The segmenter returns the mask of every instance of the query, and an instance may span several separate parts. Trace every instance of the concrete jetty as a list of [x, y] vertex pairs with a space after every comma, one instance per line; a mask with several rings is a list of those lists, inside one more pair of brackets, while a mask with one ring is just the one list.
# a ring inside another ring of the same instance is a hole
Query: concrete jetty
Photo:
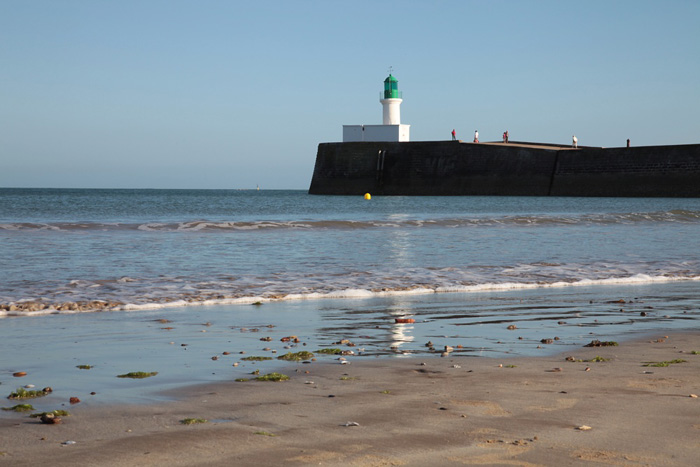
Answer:
[[654, 197], [700, 197], [700, 144], [608, 148], [559, 145], [533, 142], [510, 142], [470, 143], [459, 141], [425, 141], [421, 142], [344, 142], [319, 144], [313, 176], [309, 190], [310, 194], [343, 195], [447, 195], [548, 196]]

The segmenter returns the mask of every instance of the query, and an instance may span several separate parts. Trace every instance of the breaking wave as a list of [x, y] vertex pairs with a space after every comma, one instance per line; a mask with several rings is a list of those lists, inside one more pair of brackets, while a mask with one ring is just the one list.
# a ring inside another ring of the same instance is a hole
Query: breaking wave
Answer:
[[11, 223], [0, 223], [0, 230], [13, 231], [121, 231], [196, 232], [201, 231], [212, 232], [299, 229], [308, 230], [355, 230], [385, 228], [458, 228], [504, 226], [567, 226], [660, 223], [700, 223], [700, 211], [684, 210], [672, 210], [668, 211], [563, 215], [515, 215], [496, 217], [466, 217], [361, 220], [305, 220], [283, 221], [221, 221], [199, 220], [176, 222], [141, 222], [135, 223], [113, 222], [64, 222], [42, 223], [25, 222]]
[[700, 281], [700, 274], [683, 267], [650, 273], [622, 273], [623, 268], [616, 268], [615, 274], [596, 272], [596, 267], [588, 268], [582, 278], [581, 267], [562, 267], [556, 264], [542, 263], [503, 269], [498, 274], [479, 280], [476, 273], [449, 268], [419, 271], [414, 270], [390, 277], [359, 273], [334, 277], [295, 277], [280, 275], [256, 283], [261, 278], [224, 277], [204, 282], [178, 277], [172, 277], [150, 280], [128, 277], [105, 281], [74, 280], [62, 287], [47, 291], [38, 297], [0, 297], [0, 317], [121, 310], [125, 311], [206, 305], [247, 304], [259, 302], [294, 300], [343, 299], [362, 299], [398, 295], [446, 293], [470, 293], [573, 287], [636, 285], [686, 281]]

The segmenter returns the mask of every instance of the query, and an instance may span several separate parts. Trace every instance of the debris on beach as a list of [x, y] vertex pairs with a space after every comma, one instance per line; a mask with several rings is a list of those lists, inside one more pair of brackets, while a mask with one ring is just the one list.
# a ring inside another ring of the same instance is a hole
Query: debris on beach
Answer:
[[28, 390], [23, 388], [19, 388], [14, 392], [13, 392], [6, 398], [11, 399], [25, 399], [41, 397], [45, 396], [53, 391], [51, 387], [47, 387], [41, 390]]
[[582, 425], [576, 428], [576, 429], [580, 431], [587, 431], [592, 429], [592, 427], [586, 425]]
[[360, 426], [360, 424], [356, 422], [352, 421], [347, 421], [346, 423], [341, 426], [343, 426], [347, 427], [356, 426]]
[[131, 372], [129, 373], [124, 374], [120, 375], [117, 375], [118, 378], [124, 378], [141, 379], [150, 377], [154, 376], [158, 374], [158, 372]]
[[13, 373], [13, 377], [23, 377], [27, 375], [27, 373], [23, 371], [19, 371], [21, 372], [17, 372]]
[[77, 397], [70, 397], [69, 402], [72, 405], [77, 404], [81, 402], [79, 398]]
[[320, 349], [315, 351], [315, 353], [324, 354], [334, 355], [343, 353], [342, 352], [342, 350], [338, 348], [323, 348], [325, 349]]
[[597, 340], [592, 340], [590, 343], [585, 345], [584, 347], [599, 347], [614, 346], [618, 346], [618, 343], [614, 341], [602, 341], [595, 339]]
[[209, 420], [198, 418], [186, 418], [180, 421], [181, 424], [186, 425], [201, 424], [209, 422], [207, 421]]
[[271, 381], [275, 382], [286, 381], [290, 379], [290, 377], [286, 375], [275, 372], [256, 377], [255, 379], [259, 381]]
[[554, 340], [549, 338], [544, 338], [543, 340], [542, 338], [540, 342], [544, 344], [553, 344]]
[[41, 415], [40, 419], [42, 424], [58, 424], [62, 423], [62, 418], [58, 417], [52, 413], [48, 412], [50, 413], [45, 413]]
[[40, 418], [45, 415], [47, 414], [51, 414], [55, 417], [63, 417], [70, 416], [70, 413], [68, 411], [60, 409], [59, 409], [48, 412], [42, 412], [30, 414], [30, 418]]
[[506, 328], [509, 330], [516, 330], [517, 328], [517, 326], [515, 325], [510, 325]]
[[306, 351], [301, 351], [295, 353], [289, 352], [286, 354], [277, 357], [278, 360], [296, 361], [309, 360], [313, 358], [314, 354], [310, 352]]
[[395, 318], [395, 323], [404, 324], [410, 324], [415, 323], [415, 319], [411, 318]]
[[76, 368], [84, 370], [89, 370], [93, 368], [93, 366], [92, 365], [82, 364], [81, 365], [77, 365]]
[[644, 362], [643, 366], [646, 367], [667, 367], [672, 364], [684, 363], [688, 361], [681, 359], [675, 359], [670, 361], [652, 362]]
[[25, 412], [35, 410], [33, 406], [30, 404], [17, 404], [17, 405], [7, 408], [9, 407], [3, 407], [2, 410], [7, 411], [21, 412]]

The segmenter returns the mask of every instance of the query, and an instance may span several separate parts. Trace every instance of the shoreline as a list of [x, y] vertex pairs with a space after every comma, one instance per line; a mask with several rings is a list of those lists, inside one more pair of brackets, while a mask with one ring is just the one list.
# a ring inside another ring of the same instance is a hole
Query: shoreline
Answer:
[[[164, 393], [176, 401], [145, 405], [101, 405], [97, 407], [68, 407], [72, 414], [59, 425], [46, 425], [19, 413], [0, 417], [0, 465], [35, 465], [49, 461], [53, 465], [217, 465], [225, 463], [241, 465], [430, 465], [499, 464], [542, 465], [589, 463], [637, 465], [693, 465], [700, 456], [700, 399], [690, 396], [700, 394], [700, 354], [700, 332], [655, 332], [620, 343], [618, 347], [570, 348], [561, 354], [538, 357], [499, 357], [479, 358], [415, 356], [408, 358], [355, 359], [348, 365], [321, 362], [278, 365], [291, 379], [285, 382], [222, 382], [183, 387]], [[665, 367], [643, 367], [644, 362], [673, 361], [677, 358], [687, 361]], [[186, 426], [179, 421], [189, 417], [208, 419], [208, 423]], [[567, 355], [583, 361], [600, 357], [611, 360], [602, 362], [566, 361]]]
[[601, 279], [581, 279], [573, 281], [562, 280], [548, 283], [516, 282], [493, 283], [453, 286], [424, 286], [416, 285], [392, 289], [384, 288], [380, 290], [351, 288], [335, 290], [328, 292], [280, 293], [269, 296], [236, 296], [221, 298], [203, 298], [177, 299], [167, 302], [157, 301], [150, 303], [125, 303], [115, 299], [99, 299], [49, 303], [39, 300], [25, 300], [0, 303], [0, 319], [7, 318], [93, 313], [155, 311], [173, 308], [181, 308], [215, 306], [240, 306], [273, 303], [386, 298], [422, 295], [466, 294], [521, 292], [528, 291], [557, 290], [582, 287], [643, 286], [696, 282], [700, 282], [700, 276], [650, 276], [642, 273], [624, 277], [612, 277]]

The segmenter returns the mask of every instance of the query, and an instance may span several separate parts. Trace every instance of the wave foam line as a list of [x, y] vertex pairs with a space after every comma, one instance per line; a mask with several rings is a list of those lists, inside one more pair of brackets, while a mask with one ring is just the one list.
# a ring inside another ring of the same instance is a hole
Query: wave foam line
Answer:
[[[599, 279], [586, 279], [570, 282], [561, 281], [549, 283], [488, 283], [475, 285], [428, 287], [410, 287], [378, 291], [354, 288], [343, 289], [327, 292], [293, 293], [272, 297], [256, 296], [186, 301], [188, 300], [175, 300], [170, 302], [146, 303], [139, 304], [129, 303], [112, 308], [107, 311], [140, 311], [197, 306], [246, 305], [258, 303], [305, 300], [344, 299], [365, 299], [381, 297], [417, 295], [424, 295], [436, 293], [474, 293], [498, 291], [543, 289], [588, 286], [629, 285], [639, 285], [659, 283], [694, 281], [700, 281], [700, 276], [651, 276], [644, 274], [639, 274], [627, 277]], [[55, 314], [71, 314], [97, 312], [97, 310], [59, 310], [48, 308], [40, 311], [8, 311], [0, 310], [0, 318], [14, 316], [37, 316]]]
[[48, 230], [61, 231], [84, 230], [131, 230], [156, 232], [161, 231], [197, 232], [202, 231], [240, 231], [282, 229], [317, 229], [348, 230], [382, 228], [464, 227], [495, 226], [511, 225], [516, 226], [546, 226], [627, 224], [650, 223], [700, 223], [700, 211], [684, 210], [671, 210], [669, 211], [618, 213], [582, 214], [568, 216], [542, 214], [536, 215], [481, 217], [451, 217], [428, 219], [417, 218], [413, 219], [337, 220], [243, 221], [223, 221], [195, 220], [176, 222], [150, 221], [139, 223], [107, 222], [66, 222], [44, 223], [36, 222], [0, 223], [0, 230], [14, 231], [31, 230]]

